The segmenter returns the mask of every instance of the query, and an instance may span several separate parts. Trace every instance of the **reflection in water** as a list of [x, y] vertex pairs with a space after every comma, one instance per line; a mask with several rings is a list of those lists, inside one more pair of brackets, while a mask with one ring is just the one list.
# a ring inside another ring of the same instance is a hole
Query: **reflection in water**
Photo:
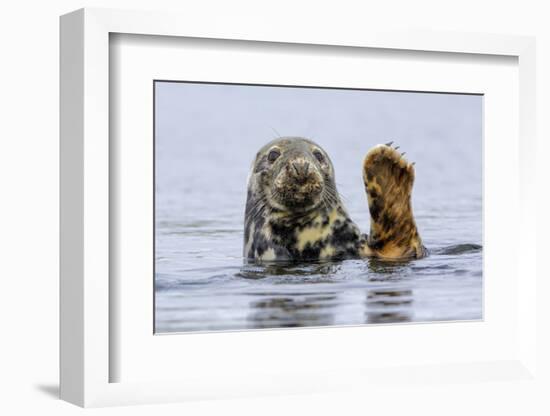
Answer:
[[334, 318], [334, 304], [337, 297], [334, 295], [326, 294], [302, 296], [287, 296], [271, 297], [258, 301], [253, 302], [250, 306], [251, 310], [248, 320], [252, 328], [298, 327], [313, 326], [323, 326], [333, 324]]
[[369, 281], [375, 278], [379, 278], [382, 280], [390, 279], [398, 280], [403, 279], [403, 276], [407, 274], [409, 267], [413, 264], [414, 260], [383, 260], [372, 258], [365, 262], [365, 264], [369, 273]]
[[316, 262], [305, 263], [287, 262], [266, 262], [261, 264], [246, 263], [235, 276], [247, 279], [263, 279], [272, 276], [297, 276], [304, 277], [332, 275], [338, 271], [341, 267], [341, 263], [329, 261], [320, 261]]
[[274, 291], [272, 286], [270, 291], [249, 294], [260, 299], [250, 303], [250, 312], [247, 319], [250, 327], [255, 328], [296, 327], [333, 325], [334, 321], [335, 306], [337, 302], [337, 296], [329, 291], [310, 290], [319, 288], [319, 284], [330, 283], [334, 281], [334, 276], [342, 265], [332, 262], [298, 263], [271, 262], [259, 265], [251, 264], [245, 264], [241, 270], [236, 276], [242, 278], [256, 280], [266, 279], [278, 287], [300, 284], [306, 286], [297, 290], [288, 290]]
[[[282, 293], [256, 292], [250, 294], [261, 299], [250, 303], [249, 326], [253, 328], [299, 327], [332, 325], [339, 308], [346, 309], [346, 300], [338, 300], [336, 292], [316, 292], [303, 288], [298, 291], [287, 291]], [[403, 288], [401, 283], [407, 280], [403, 278], [410, 265], [410, 261], [383, 262], [376, 259], [362, 262], [368, 267], [367, 280], [377, 288], [364, 290], [356, 289], [355, 297], [362, 292], [366, 298], [362, 306], [362, 319], [357, 323], [378, 323], [407, 322], [412, 320], [413, 291], [409, 288]], [[267, 279], [276, 275], [275, 284], [299, 284], [314, 288], [324, 283], [337, 283], [336, 275], [342, 264], [331, 262], [321, 262], [310, 264], [294, 264], [272, 263], [261, 265], [245, 265], [236, 276], [247, 279]], [[353, 297], [348, 295], [348, 302], [353, 302]]]
[[[248, 317], [249, 327], [254, 328], [310, 327], [333, 325], [339, 304], [337, 294], [291, 294], [276, 296], [268, 296], [259, 301], [251, 302], [250, 307], [250, 313]], [[412, 290], [377, 289], [377, 290], [366, 290], [366, 299], [364, 303], [364, 318], [361, 323], [368, 323], [372, 324], [406, 322], [412, 321], [412, 314], [413, 294]]]
[[367, 291], [366, 303], [366, 323], [383, 323], [408, 322], [412, 320], [412, 312], [413, 294], [412, 290], [397, 290], [382, 289], [378, 290], [371, 290]]
[[383, 261], [378, 259], [372, 259], [366, 264], [369, 271], [368, 282], [379, 283], [386, 283], [392, 285], [367, 291], [366, 302], [366, 323], [383, 323], [408, 322], [412, 320], [413, 292], [410, 288], [402, 287], [402, 283], [406, 282], [409, 277], [410, 280], [410, 270], [414, 262], [410, 260]]

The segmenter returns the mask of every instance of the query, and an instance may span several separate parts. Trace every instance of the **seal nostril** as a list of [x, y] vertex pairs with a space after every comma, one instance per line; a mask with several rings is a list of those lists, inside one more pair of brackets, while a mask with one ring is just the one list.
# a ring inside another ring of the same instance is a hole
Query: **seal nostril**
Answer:
[[292, 167], [294, 170], [296, 178], [301, 180], [305, 180], [307, 177], [309, 169], [309, 164], [307, 161], [299, 160], [300, 161], [295, 161], [291, 162]]

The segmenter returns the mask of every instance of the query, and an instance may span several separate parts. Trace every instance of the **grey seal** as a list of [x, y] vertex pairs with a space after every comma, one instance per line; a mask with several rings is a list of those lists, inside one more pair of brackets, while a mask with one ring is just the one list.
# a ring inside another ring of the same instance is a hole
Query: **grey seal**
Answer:
[[300, 137], [282, 137], [268, 143], [258, 151], [251, 168], [248, 180], [244, 227], [244, 258], [250, 262], [337, 260], [341, 259], [375, 257], [385, 259], [421, 258], [427, 254], [415, 224], [411, 204], [411, 195], [414, 178], [414, 168], [391, 143], [375, 146], [366, 154], [363, 164], [363, 178], [371, 218], [370, 234], [363, 234], [347, 213], [336, 188], [334, 167], [327, 153], [315, 141]]

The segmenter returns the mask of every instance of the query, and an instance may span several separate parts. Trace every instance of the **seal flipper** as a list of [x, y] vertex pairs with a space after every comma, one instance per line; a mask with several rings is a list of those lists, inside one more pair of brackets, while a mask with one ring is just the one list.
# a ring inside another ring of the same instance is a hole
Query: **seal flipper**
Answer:
[[414, 178], [414, 169], [413, 164], [409, 164], [396, 149], [392, 148], [390, 143], [386, 145], [379, 145], [370, 150], [365, 157], [363, 165], [363, 176], [371, 217], [371, 228], [367, 243], [371, 255], [382, 258], [394, 259], [409, 258], [418, 258], [426, 256], [426, 250], [423, 246], [413, 216], [411, 202], [411, 195]]

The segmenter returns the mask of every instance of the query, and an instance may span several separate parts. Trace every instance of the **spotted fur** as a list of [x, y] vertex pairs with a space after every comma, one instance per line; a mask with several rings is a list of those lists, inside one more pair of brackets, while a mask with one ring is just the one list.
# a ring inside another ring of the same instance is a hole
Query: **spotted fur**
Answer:
[[371, 228], [367, 243], [369, 247], [377, 257], [386, 258], [395, 258], [422, 257], [426, 255], [426, 250], [423, 245], [417, 229], [412, 210], [411, 195], [415, 174], [413, 164], [408, 163], [396, 149], [386, 145], [379, 145], [370, 150], [365, 157], [363, 167], [363, 176], [371, 217]]
[[[388, 258], [419, 257], [425, 253], [416, 247], [421, 244], [411, 211], [403, 208], [401, 199], [407, 199], [410, 207], [410, 193], [414, 176], [406, 163], [403, 170], [388, 169], [384, 162], [387, 158], [382, 148], [375, 148], [368, 154], [364, 164], [365, 187], [367, 191], [371, 216], [371, 236], [364, 235], [350, 218], [339, 197], [334, 180], [334, 170], [327, 153], [311, 140], [295, 137], [285, 137], [273, 141], [264, 146], [257, 154], [249, 175], [245, 216], [243, 256], [248, 260], [261, 262], [284, 261], [309, 261], [331, 259], [359, 258], [373, 256]], [[401, 189], [401, 193], [386, 192], [384, 187], [389, 184], [392, 189]], [[388, 153], [393, 164], [394, 153]], [[400, 205], [395, 209], [391, 209], [392, 204]]]

